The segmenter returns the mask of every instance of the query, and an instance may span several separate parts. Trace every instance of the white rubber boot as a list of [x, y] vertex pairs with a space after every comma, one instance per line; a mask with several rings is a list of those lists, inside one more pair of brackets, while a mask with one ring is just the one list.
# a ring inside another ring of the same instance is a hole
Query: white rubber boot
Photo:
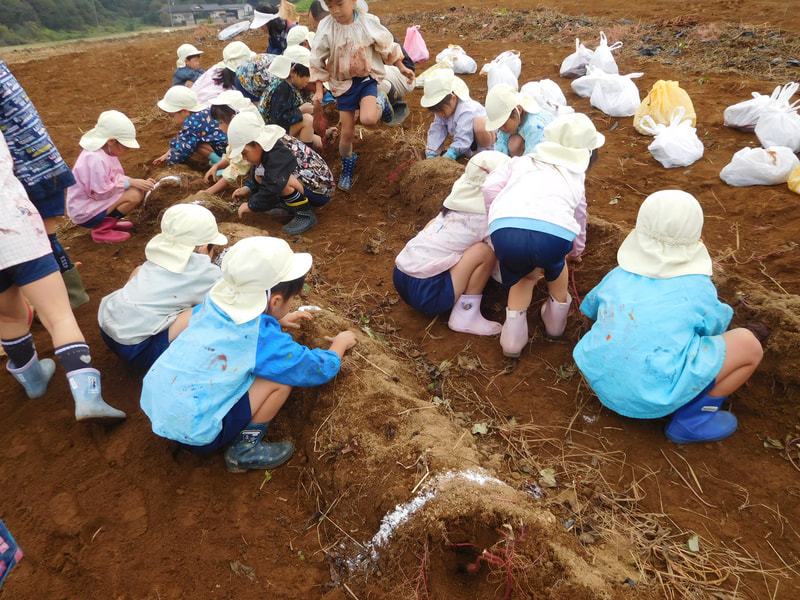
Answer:
[[449, 328], [454, 331], [477, 335], [488, 336], [499, 334], [502, 328], [501, 324], [496, 322], [490, 321], [483, 317], [480, 310], [482, 295], [461, 295], [457, 300], [451, 312], [448, 324]]
[[547, 301], [542, 305], [541, 312], [541, 316], [544, 323], [547, 335], [552, 338], [558, 338], [562, 336], [565, 330], [569, 310], [572, 300], [571, 296], [568, 293], [566, 302], [559, 302], [549, 295]]
[[110, 406], [104, 401], [101, 394], [100, 373], [96, 369], [88, 368], [70, 372], [67, 376], [75, 403], [75, 416], [77, 421], [92, 419], [121, 420], [127, 418], [125, 413]]
[[56, 369], [55, 362], [51, 359], [38, 360], [38, 355], [35, 351], [33, 356], [27, 364], [21, 367], [12, 366], [11, 360], [7, 362], [6, 368], [24, 388], [29, 399], [34, 399], [42, 397], [46, 392], [49, 382], [53, 375]]
[[504, 355], [510, 357], [519, 357], [523, 349], [528, 342], [528, 333], [527, 310], [521, 310], [517, 311], [506, 308], [506, 319], [502, 327], [500, 342]]

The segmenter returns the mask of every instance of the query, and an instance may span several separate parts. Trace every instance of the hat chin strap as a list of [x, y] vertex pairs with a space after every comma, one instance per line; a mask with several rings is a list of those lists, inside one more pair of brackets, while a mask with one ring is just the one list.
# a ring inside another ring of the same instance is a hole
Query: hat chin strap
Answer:
[[267, 296], [267, 304], [263, 313], [268, 315], [269, 313], [271, 297], [271, 290], [267, 290], [266, 292]]

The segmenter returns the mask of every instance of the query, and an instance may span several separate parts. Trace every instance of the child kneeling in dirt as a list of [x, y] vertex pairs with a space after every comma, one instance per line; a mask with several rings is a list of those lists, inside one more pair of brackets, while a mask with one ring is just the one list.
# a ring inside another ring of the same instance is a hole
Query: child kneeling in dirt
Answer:
[[308, 312], [289, 312], [292, 299], [301, 292], [312, 261], [310, 254], [294, 254], [283, 239], [253, 236], [237, 242], [222, 259], [222, 280], [212, 288], [203, 304], [195, 310], [188, 327], [157, 360], [144, 379], [140, 406], [151, 420], [154, 433], [178, 442], [192, 451], [207, 452], [227, 445], [224, 456], [229, 472], [245, 472], [249, 469], [269, 469], [285, 463], [293, 455], [294, 447], [291, 441], [267, 443], [262, 439], [270, 423], [289, 396], [293, 386], [310, 387], [327, 383], [338, 373], [344, 353], [355, 344], [355, 335], [347, 330], [333, 337], [329, 350], [310, 349], [295, 342], [281, 327], [299, 328], [298, 320], [312, 318]]
[[544, 140], [544, 128], [556, 118], [553, 114], [541, 108], [535, 99], [518, 92], [508, 84], [498, 84], [491, 88], [486, 96], [487, 130], [497, 131], [497, 139], [494, 149], [513, 157], [532, 153], [538, 143]]
[[205, 71], [200, 66], [200, 56], [204, 53], [190, 44], [182, 44], [177, 50], [177, 68], [173, 75], [173, 86], [182, 85], [191, 88], [195, 82]]
[[168, 207], [161, 220], [161, 232], [149, 241], [145, 249], [146, 261], [134, 270], [124, 287], [101, 299], [98, 316], [102, 337], [112, 351], [131, 364], [147, 369], [188, 325], [192, 307], [201, 303], [210, 289], [221, 277], [220, 268], [211, 262], [209, 254], [214, 245], [227, 245], [227, 238], [218, 231], [215, 218], [209, 210], [199, 205], [181, 204]]
[[246, 112], [237, 115], [231, 120], [228, 131], [232, 156], [241, 155], [253, 165], [250, 176], [243, 187], [234, 191], [233, 198], [250, 199], [240, 205], [238, 213], [241, 218], [245, 213], [269, 211], [272, 216], [293, 218], [282, 229], [286, 234], [293, 235], [301, 234], [316, 225], [317, 218], [311, 207], [324, 205], [329, 202], [334, 190], [332, 173], [323, 159], [309, 147], [289, 135], [279, 125], [265, 125], [259, 116]]
[[31, 313], [26, 298], [35, 305], [40, 319], [51, 337], [55, 355], [66, 372], [75, 405], [75, 416], [78, 421], [90, 419], [125, 419], [125, 413], [106, 404], [101, 395], [100, 374], [93, 366], [90, 352], [70, 307], [69, 298], [41, 218], [22, 185], [13, 174], [13, 162], [4, 137], [0, 135], [0, 256], [0, 342], [8, 360], [5, 367], [24, 389], [29, 399], [43, 397], [57, 367], [52, 359], [39, 359], [30, 329]]
[[495, 168], [509, 161], [509, 157], [499, 152], [486, 151], [478, 154], [470, 160], [463, 175], [454, 183], [450, 195], [445, 199], [442, 210], [420, 233], [407, 243], [396, 259], [393, 278], [395, 287], [405, 302], [425, 315], [435, 315], [452, 308], [448, 323], [451, 330], [478, 335], [493, 335], [501, 333], [501, 324], [484, 319], [481, 313], [481, 303], [483, 290], [497, 262], [492, 248], [489, 244], [489, 231], [483, 194], [481, 188], [488, 174]]
[[83, 135], [79, 143], [83, 149], [72, 170], [76, 183], [67, 189], [66, 202], [67, 213], [73, 222], [90, 230], [93, 241], [113, 243], [127, 240], [135, 224], [123, 218], [141, 203], [146, 193], [154, 188], [155, 181], [151, 179], [134, 179], [125, 175], [119, 159], [130, 149], [136, 149], [140, 147], [135, 138], [135, 127], [128, 117], [120, 112], [113, 110], [102, 112], [95, 127]]
[[[423, 96], [420, 102], [422, 106], [429, 109], [434, 115], [434, 120], [428, 131], [425, 154], [427, 159], [443, 155], [454, 160], [462, 156], [469, 158], [475, 152], [492, 149], [495, 143], [495, 134], [487, 129], [487, 114], [485, 108], [478, 102], [470, 98], [469, 89], [464, 81], [455, 75], [452, 69], [438, 69], [429, 74], [425, 82]], [[445, 152], [444, 146], [449, 136], [453, 140]]]
[[596, 323], [574, 348], [573, 358], [602, 404], [623, 416], [646, 419], [674, 414], [664, 433], [675, 443], [703, 442], [724, 439], [737, 431], [737, 418], [729, 412], [719, 410], [726, 397], [744, 384], [762, 359], [762, 346], [753, 333], [745, 328], [727, 329], [733, 314], [731, 307], [719, 301], [715, 287], [711, 280], [712, 262], [701, 238], [703, 215], [701, 206], [691, 194], [678, 190], [665, 190], [649, 195], [640, 207], [635, 228], [622, 243], [617, 255], [619, 266], [612, 270], [584, 299], [580, 310]]
[[196, 152], [209, 161], [212, 166], [219, 162], [227, 144], [227, 137], [219, 127], [217, 122], [211, 117], [207, 108], [199, 102], [195, 91], [184, 86], [173, 86], [157, 104], [160, 109], [168, 113], [181, 129], [177, 136], [170, 141], [170, 150], [154, 160], [153, 165], [167, 164], [172, 165], [186, 161]]

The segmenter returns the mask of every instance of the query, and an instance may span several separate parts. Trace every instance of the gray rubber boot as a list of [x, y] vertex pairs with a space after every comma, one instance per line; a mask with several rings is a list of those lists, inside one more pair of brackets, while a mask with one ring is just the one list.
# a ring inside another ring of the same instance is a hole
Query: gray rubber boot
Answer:
[[67, 289], [70, 303], [72, 309], [78, 308], [89, 301], [89, 297], [85, 290], [84, 286], [77, 267], [73, 265], [69, 270], [61, 273]]
[[51, 359], [44, 359], [40, 361], [36, 352], [28, 363], [22, 367], [13, 367], [11, 361], [7, 361], [6, 368], [24, 388], [29, 399], [34, 399], [42, 397], [46, 392], [49, 382], [53, 375], [56, 369], [55, 362]]
[[127, 418], [125, 413], [110, 406], [102, 399], [100, 376], [99, 371], [93, 368], [87, 368], [69, 372], [67, 376], [75, 403], [75, 416], [77, 421], [92, 419], [115, 420], [121, 420]]

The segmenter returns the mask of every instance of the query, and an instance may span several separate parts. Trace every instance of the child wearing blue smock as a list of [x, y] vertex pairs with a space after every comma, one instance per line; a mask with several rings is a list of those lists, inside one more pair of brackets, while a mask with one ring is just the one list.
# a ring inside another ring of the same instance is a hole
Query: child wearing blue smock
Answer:
[[741, 328], [727, 330], [734, 310], [719, 300], [711, 278], [712, 262], [700, 237], [703, 223], [702, 208], [692, 195], [677, 189], [652, 193], [641, 206], [635, 227], [618, 250], [618, 265], [584, 299], [580, 310], [596, 323], [576, 346], [573, 355], [579, 368], [602, 403], [623, 416], [649, 419], [674, 414], [665, 432], [668, 438], [678, 443], [720, 440], [735, 432], [738, 420], [729, 412], [719, 410], [726, 397], [745, 383], [762, 359], [761, 344], [749, 330]]
[[537, 144], [544, 140], [544, 129], [556, 116], [541, 108], [533, 97], [520, 93], [507, 84], [498, 84], [491, 88], [486, 96], [487, 130], [496, 131], [497, 139], [493, 148], [510, 156], [519, 156], [532, 153]]
[[290, 312], [291, 300], [301, 292], [312, 261], [311, 254], [293, 253], [285, 240], [266, 237], [251, 237], [237, 242], [222, 259], [222, 279], [212, 288], [203, 304], [195, 311], [188, 326], [158, 359], [144, 378], [141, 400], [142, 409], [151, 420], [153, 431], [160, 436], [176, 441], [192, 451], [207, 452], [227, 445], [224, 456], [229, 472], [245, 472], [249, 469], [270, 469], [291, 459], [294, 447], [291, 441], [267, 443], [262, 439], [270, 423], [286, 400], [294, 386], [308, 387], [325, 384], [338, 373], [344, 352], [355, 344], [355, 335], [348, 330], [333, 337], [329, 350], [310, 349], [296, 342], [280, 328], [299, 328], [298, 320], [312, 318], [308, 312]]

